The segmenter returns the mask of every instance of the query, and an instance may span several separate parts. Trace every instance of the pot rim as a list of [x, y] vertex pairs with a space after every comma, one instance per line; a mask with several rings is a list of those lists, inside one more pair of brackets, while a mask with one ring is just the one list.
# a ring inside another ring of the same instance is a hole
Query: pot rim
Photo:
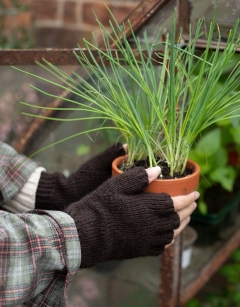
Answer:
[[[183, 181], [192, 176], [196, 176], [199, 172], [200, 174], [200, 167], [195, 161], [188, 159], [187, 162], [187, 167], [188, 165], [192, 166], [188, 169], [190, 169], [194, 172], [191, 174], [181, 178], [169, 179], [156, 179], [154, 180], [159, 181], [161, 182], [166, 181], [170, 183], [172, 183], [176, 181], [176, 180], [181, 181]], [[126, 153], [126, 155], [118, 157], [112, 162], [112, 168], [116, 175], [117, 173], [119, 174], [123, 173], [122, 171], [118, 169], [119, 162], [118, 164], [118, 162], [124, 159], [125, 160], [127, 160], [128, 155]]]

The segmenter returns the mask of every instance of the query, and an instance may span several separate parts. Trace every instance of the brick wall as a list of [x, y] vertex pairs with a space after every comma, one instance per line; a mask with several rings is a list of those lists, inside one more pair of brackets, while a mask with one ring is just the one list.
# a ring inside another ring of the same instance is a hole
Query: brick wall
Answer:
[[32, 0], [0, 0], [0, 47], [5, 48], [27, 48], [32, 47], [32, 26], [33, 22], [31, 9], [30, 5]]
[[[82, 39], [85, 38], [89, 40], [92, 38], [91, 34], [93, 31], [98, 39], [100, 36], [100, 32], [98, 29], [93, 11], [95, 12], [99, 19], [104, 25], [108, 26], [108, 21], [110, 17], [104, 4], [104, 2], [107, 4], [119, 22], [121, 21], [139, 4], [140, 0], [107, 0], [103, 1], [99, 0], [0, 0], [8, 7], [12, 7], [21, 4], [25, 4], [30, 7], [30, 10], [23, 12], [19, 12], [19, 16], [14, 16], [15, 24], [19, 22], [21, 24], [32, 28], [34, 35], [34, 47], [76, 48], [78, 44], [82, 45]], [[12, 23], [13, 17], [9, 16], [5, 19], [5, 24]], [[26, 20], [23, 23], [22, 19]]]

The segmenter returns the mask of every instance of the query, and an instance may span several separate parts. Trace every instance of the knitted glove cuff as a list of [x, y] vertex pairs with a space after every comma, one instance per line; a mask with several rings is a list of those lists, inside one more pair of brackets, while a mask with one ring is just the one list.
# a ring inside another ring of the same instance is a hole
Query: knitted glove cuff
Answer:
[[74, 173], [67, 178], [61, 173], [50, 174], [46, 172], [43, 172], [40, 179], [38, 189], [36, 195], [36, 209], [57, 210], [62, 210], [70, 204], [75, 202], [94, 190], [111, 176], [111, 163], [116, 157], [126, 154], [121, 143], [117, 143], [110, 147], [85, 163]]

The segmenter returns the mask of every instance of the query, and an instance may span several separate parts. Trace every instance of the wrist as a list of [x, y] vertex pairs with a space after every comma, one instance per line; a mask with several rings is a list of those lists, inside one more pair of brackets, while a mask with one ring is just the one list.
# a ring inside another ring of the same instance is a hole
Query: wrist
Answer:
[[23, 213], [35, 209], [36, 193], [38, 186], [39, 181], [41, 174], [41, 173], [46, 170], [42, 167], [39, 167], [35, 169], [35, 170], [21, 189], [14, 197], [3, 205], [3, 208], [11, 212], [16, 213]]

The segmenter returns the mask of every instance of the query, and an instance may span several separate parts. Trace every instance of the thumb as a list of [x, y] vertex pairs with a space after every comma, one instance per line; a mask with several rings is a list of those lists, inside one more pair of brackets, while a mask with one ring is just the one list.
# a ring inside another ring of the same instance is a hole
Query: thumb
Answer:
[[158, 177], [158, 176], [161, 172], [161, 168], [159, 166], [155, 166], [157, 167], [154, 167], [146, 169], [146, 171], [148, 175], [148, 179], [149, 183], [150, 183]]
[[110, 184], [111, 186], [109, 189], [113, 191], [118, 194], [121, 193], [128, 195], [138, 193], [144, 191], [148, 186], [148, 184], [156, 178], [160, 172], [160, 167], [156, 167], [150, 168], [146, 170], [142, 167], [136, 167], [122, 174], [113, 177], [105, 184]]

